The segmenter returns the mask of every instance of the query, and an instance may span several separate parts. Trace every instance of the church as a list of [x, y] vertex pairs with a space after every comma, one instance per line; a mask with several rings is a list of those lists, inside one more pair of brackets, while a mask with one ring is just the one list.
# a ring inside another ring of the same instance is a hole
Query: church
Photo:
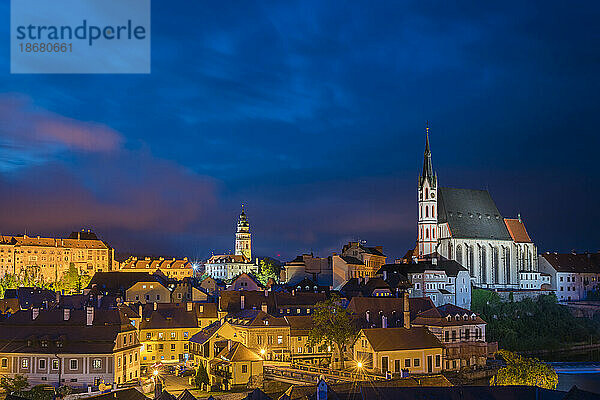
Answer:
[[237, 228], [235, 238], [235, 250], [234, 254], [217, 255], [212, 255], [205, 265], [205, 273], [216, 279], [227, 280], [233, 279], [243, 273], [248, 273], [255, 274], [258, 270], [258, 261], [255, 263], [252, 262], [251, 237], [250, 228], [247, 216], [242, 205], [242, 210], [237, 223]]
[[520, 215], [516, 218], [503, 218], [488, 190], [481, 190], [438, 187], [438, 176], [433, 170], [432, 157], [429, 141], [429, 130], [427, 126], [423, 168], [418, 180], [418, 238], [415, 252], [420, 260], [439, 256], [456, 261], [468, 269], [473, 283], [476, 287], [495, 289], [519, 289], [519, 272], [538, 271], [537, 248], [529, 236]]

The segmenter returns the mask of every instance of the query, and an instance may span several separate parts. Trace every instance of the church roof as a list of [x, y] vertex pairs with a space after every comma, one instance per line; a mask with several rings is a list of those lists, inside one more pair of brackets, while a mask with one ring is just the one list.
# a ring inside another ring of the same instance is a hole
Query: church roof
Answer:
[[438, 192], [438, 223], [448, 223], [452, 238], [479, 239], [512, 240], [503, 218], [500, 213], [496, 205], [487, 190], [460, 189], [454, 188], [440, 188]]
[[518, 243], [532, 243], [532, 242], [521, 219], [504, 219], [509, 232], [514, 241]]

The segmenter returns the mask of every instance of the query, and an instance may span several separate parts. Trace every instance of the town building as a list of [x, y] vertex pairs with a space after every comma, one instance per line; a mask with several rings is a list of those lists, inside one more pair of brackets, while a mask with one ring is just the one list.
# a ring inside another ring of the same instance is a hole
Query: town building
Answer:
[[284, 317], [290, 327], [290, 339], [289, 343], [290, 353], [290, 362], [296, 363], [310, 364], [320, 366], [329, 366], [332, 354], [330, 346], [323, 342], [317, 345], [311, 345], [309, 339], [309, 333], [314, 325], [311, 316], [290, 316]]
[[31, 385], [45, 384], [56, 385], [67, 385], [81, 388], [98, 386], [102, 383], [109, 385], [137, 382], [140, 376], [140, 345], [136, 329], [125, 315], [118, 309], [96, 311], [92, 306], [82, 310], [59, 309], [45, 310], [34, 309], [19, 311], [0, 323], [0, 376], [25, 375]]
[[152, 274], [160, 270], [167, 278], [179, 280], [186, 278], [193, 277], [195, 269], [194, 265], [185, 257], [181, 259], [172, 258], [168, 259], [161, 257], [156, 258], [146, 257], [142, 259], [138, 259], [138, 257], [130, 257], [120, 265], [120, 272], [142, 272]]
[[429, 141], [429, 128], [427, 128], [423, 168], [418, 180], [418, 231], [417, 250], [418, 258], [426, 258], [437, 255], [456, 261], [467, 268], [476, 285], [483, 288], [519, 288], [517, 271], [538, 271], [536, 246], [530, 238], [520, 216], [516, 219], [504, 218], [487, 190], [478, 190], [438, 187], [437, 174], [433, 173], [432, 159]]
[[551, 289], [556, 291], [556, 296], [559, 301], [577, 301], [586, 299], [590, 291], [598, 291], [600, 288], [600, 253], [577, 253], [573, 252], [560, 254], [556, 253], [545, 253], [539, 256], [539, 261], [540, 271], [550, 275], [550, 283]]
[[282, 267], [280, 275], [280, 281], [292, 286], [306, 278], [310, 279], [315, 282], [320, 286], [326, 286], [328, 287], [332, 285], [332, 262], [331, 258], [316, 257], [312, 254], [303, 254], [298, 256], [293, 260], [287, 263]]
[[211, 386], [215, 385], [219, 387], [223, 390], [227, 390], [262, 386], [263, 374], [263, 361], [262, 357], [241, 343], [228, 340], [227, 345], [218, 353], [216, 357], [208, 362], [209, 367], [207, 371], [208, 373]]
[[189, 348], [189, 339], [203, 328], [218, 320], [220, 316], [214, 303], [188, 303], [181, 304], [158, 304], [148, 305], [143, 308], [139, 330], [140, 340], [142, 344], [141, 357], [142, 355], [141, 365], [148, 366], [157, 363], [186, 365], [190, 359]]
[[467, 309], [450, 304], [446, 304], [422, 312], [411, 322], [412, 326], [428, 328], [444, 345], [445, 370], [459, 370], [463, 367], [476, 365], [484, 366], [488, 357], [497, 351], [497, 343], [487, 343], [485, 336], [486, 322], [477, 314]]
[[551, 275], [547, 273], [534, 271], [519, 271], [519, 290], [549, 290], [551, 286]]
[[9, 274], [20, 276], [28, 276], [43, 282], [55, 282], [61, 279], [64, 274], [68, 272], [70, 267], [75, 267], [80, 274], [92, 275], [96, 272], [104, 272], [113, 270], [114, 250], [101, 240], [93, 232], [89, 231], [72, 232], [68, 238], [53, 238], [31, 237], [26, 235], [18, 236], [0, 236], [0, 277]]
[[154, 282], [159, 283], [166, 288], [168, 285], [166, 277], [160, 271], [150, 274], [143, 272], [114, 272], [97, 272], [92, 278], [83, 292], [86, 296], [91, 295], [115, 296], [116, 298], [125, 299], [126, 295], [126, 291], [138, 282]]
[[391, 373], [398, 376], [402, 376], [404, 371], [413, 374], [436, 374], [441, 372], [443, 367], [442, 363], [444, 346], [427, 328], [422, 327], [398, 328], [381, 328], [361, 329], [353, 345], [353, 352], [354, 360], [361, 363], [364, 368], [382, 374]]
[[207, 290], [196, 284], [195, 280], [191, 278], [185, 278], [181, 280], [170, 284], [171, 292], [171, 302], [175, 303], [188, 302], [204, 302], [208, 301], [209, 293]]
[[237, 223], [237, 229], [235, 239], [235, 250], [234, 254], [217, 255], [212, 255], [209, 260], [205, 263], [205, 273], [216, 279], [227, 280], [233, 279], [242, 273], [251, 273], [256, 274], [258, 271], [258, 261], [252, 262], [251, 236], [249, 224], [246, 214], [242, 205], [242, 210]]
[[405, 296], [381, 298], [373, 297], [352, 297], [346, 309], [351, 312], [356, 325], [361, 328], [381, 328], [410, 327], [410, 303], [411, 299], [408, 298], [408, 292]]
[[[129, 303], [140, 303], [144, 304], [149, 303], [171, 303], [171, 291], [160, 282], [155, 281], [151, 279], [139, 281], [126, 290], [125, 301]], [[152, 275], [147, 275], [149, 279]]]
[[469, 309], [471, 302], [471, 281], [468, 270], [454, 260], [448, 260], [441, 257], [434, 257], [432, 258], [411, 263], [391, 264], [387, 264], [381, 267], [377, 274], [385, 280], [394, 280], [398, 279], [396, 275], [402, 275], [406, 277], [412, 286], [409, 290], [410, 297], [429, 297], [436, 306], [449, 303], [465, 308]]
[[250, 274], [246, 273], [242, 273], [233, 280], [227, 287], [226, 291], [237, 291], [242, 290], [246, 291], [250, 290], [252, 291], [259, 290], [263, 289], [263, 285], [257, 280], [257, 278]]

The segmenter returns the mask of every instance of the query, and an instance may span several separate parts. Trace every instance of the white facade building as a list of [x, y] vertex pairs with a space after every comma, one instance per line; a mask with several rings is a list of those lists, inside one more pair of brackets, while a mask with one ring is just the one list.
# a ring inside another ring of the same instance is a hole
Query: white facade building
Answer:
[[248, 220], [242, 205], [242, 210], [238, 220], [236, 233], [235, 248], [235, 254], [217, 255], [213, 255], [205, 264], [205, 273], [216, 279], [229, 280], [233, 279], [243, 273], [257, 274], [258, 270], [258, 260], [253, 264], [251, 257], [252, 253], [251, 248], [251, 235]]
[[550, 284], [552, 289], [556, 291], [556, 296], [559, 301], [577, 301], [586, 299], [589, 292], [599, 290], [600, 286], [600, 253], [568, 253], [564, 254], [550, 253], [544, 253], [539, 258], [540, 271], [550, 275]]
[[423, 169], [418, 181], [418, 236], [417, 247], [419, 260], [437, 255], [457, 262], [467, 268], [475, 285], [485, 288], [519, 289], [518, 271], [537, 271], [537, 249], [530, 238], [520, 217], [513, 219], [504, 219], [487, 190], [475, 190], [438, 187], [437, 175], [433, 171], [428, 134], [427, 130]]

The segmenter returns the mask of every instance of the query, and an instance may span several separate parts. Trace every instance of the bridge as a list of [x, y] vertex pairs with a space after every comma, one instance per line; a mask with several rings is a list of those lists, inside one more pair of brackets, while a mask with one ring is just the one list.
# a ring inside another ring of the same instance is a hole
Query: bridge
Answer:
[[600, 362], [551, 362], [547, 364], [552, 366], [557, 373], [577, 374], [592, 373], [600, 373]]
[[321, 376], [330, 384], [354, 382], [359, 381], [386, 380], [384, 376], [360, 372], [356, 372], [335, 370], [313, 366], [300, 364], [264, 364], [264, 378], [267, 379], [297, 385], [307, 385], [316, 384]]

